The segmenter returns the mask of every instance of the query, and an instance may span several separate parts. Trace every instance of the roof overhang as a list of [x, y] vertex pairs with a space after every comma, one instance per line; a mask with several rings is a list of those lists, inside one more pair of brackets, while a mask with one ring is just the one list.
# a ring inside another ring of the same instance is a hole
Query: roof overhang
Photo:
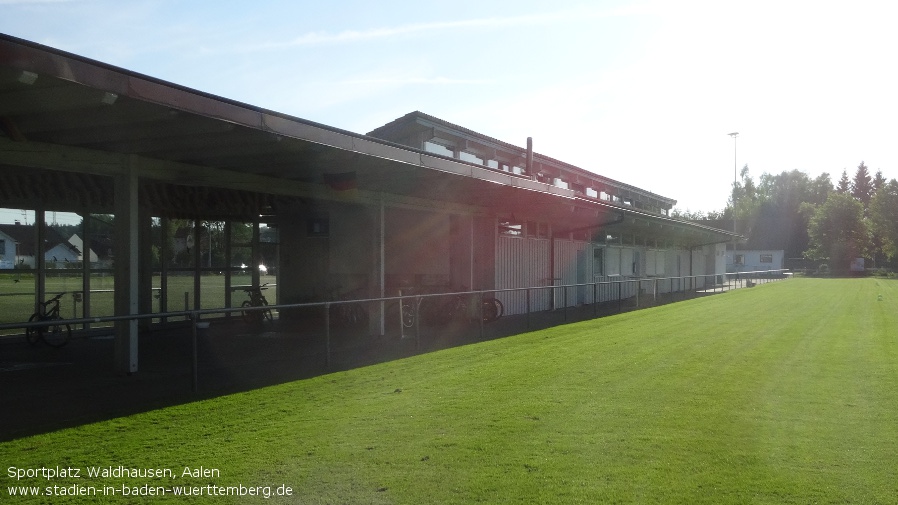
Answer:
[[[346, 201], [345, 188], [334, 188], [333, 180], [350, 181], [353, 201], [363, 203], [388, 201], [463, 210], [471, 213], [537, 209], [553, 219], [566, 219], [574, 227], [607, 221], [607, 215], [625, 215], [622, 226], [670, 227], [676, 234], [727, 240], [733, 234], [577, 196], [575, 192], [539, 182], [212, 95], [20, 39], [0, 34], [0, 174], [22, 167], [104, 177], [121, 173], [122, 167], [136, 168], [143, 181], [289, 197]], [[66, 183], [89, 186], [94, 183], [75, 178]]]

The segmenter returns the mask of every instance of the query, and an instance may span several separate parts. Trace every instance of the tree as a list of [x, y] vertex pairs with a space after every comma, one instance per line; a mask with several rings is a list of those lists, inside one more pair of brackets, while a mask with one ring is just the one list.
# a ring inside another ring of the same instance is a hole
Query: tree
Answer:
[[877, 171], [873, 179], [873, 192], [874, 194], [883, 187], [884, 187], [887, 182], [883, 175], [881, 170], [877, 170]]
[[763, 174], [758, 188], [759, 204], [749, 242], [753, 247], [763, 249], [784, 249], [787, 258], [799, 257], [808, 249], [809, 243], [807, 232], [808, 224], [808, 216], [799, 212], [803, 203], [815, 203], [815, 192], [814, 183], [807, 174], [797, 170], [791, 170], [777, 175]]
[[878, 242], [879, 250], [889, 258], [894, 259], [898, 256], [898, 181], [892, 179], [876, 192], [870, 204], [870, 221], [872, 233]]
[[851, 189], [851, 182], [847, 174], [847, 170], [843, 169], [841, 177], [836, 188], [836, 192], [842, 194], [846, 194], [850, 193]]
[[706, 219], [705, 213], [701, 211], [692, 211], [688, 208], [684, 210], [676, 207], [671, 210], [670, 217], [688, 221], [698, 221]]
[[758, 192], [754, 182], [749, 173], [749, 168], [746, 163], [740, 172], [741, 184], [737, 182], [734, 189], [735, 207], [737, 217], [744, 219], [749, 218], [756, 213], [758, 202]]
[[739, 227], [739, 233], [747, 236], [753, 227], [755, 217], [756, 217], [758, 205], [758, 196], [757, 189], [753, 180], [749, 174], [749, 168], [747, 164], [740, 170], [740, 177], [741, 181], [734, 181], [731, 197], [730, 206], [724, 210], [724, 216], [731, 220], [736, 219], [741, 223]]
[[808, 202], [817, 205], [822, 205], [827, 199], [830, 193], [834, 191], [833, 185], [829, 173], [824, 172], [811, 183], [811, 190]]
[[853, 258], [863, 257], [869, 248], [866, 222], [864, 218], [862, 204], [850, 195], [841, 193], [831, 194], [823, 205], [816, 207], [810, 219], [808, 231], [810, 242], [810, 246], [805, 255], [811, 259], [826, 260], [832, 272], [846, 273]]
[[873, 194], [873, 186], [871, 177], [867, 168], [862, 160], [858, 167], [851, 185], [851, 192], [852, 196], [862, 203], [865, 213], [869, 207], [870, 201]]

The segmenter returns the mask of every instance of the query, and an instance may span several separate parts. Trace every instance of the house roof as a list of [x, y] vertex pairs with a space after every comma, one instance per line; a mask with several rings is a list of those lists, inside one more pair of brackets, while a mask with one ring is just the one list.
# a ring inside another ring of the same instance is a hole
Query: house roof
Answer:
[[[34, 225], [10, 224], [0, 224], [0, 232], [8, 236], [18, 244], [18, 254], [22, 256], [35, 256], [36, 231]], [[73, 245], [63, 236], [51, 227], [45, 227], [45, 241], [46, 245], [45, 250], [49, 250], [60, 245], [70, 248], [74, 252], [79, 253], [78, 248]]]

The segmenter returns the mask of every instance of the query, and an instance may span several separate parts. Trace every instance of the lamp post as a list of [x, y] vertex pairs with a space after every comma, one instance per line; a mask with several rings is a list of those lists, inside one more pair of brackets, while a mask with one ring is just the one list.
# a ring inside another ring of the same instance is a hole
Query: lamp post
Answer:
[[737, 138], [740, 132], [733, 132], [728, 134], [728, 135], [732, 137], [734, 141], [734, 168], [733, 199], [733, 230], [734, 234], [733, 239], [733, 271], [736, 272], [736, 199], [737, 168]]

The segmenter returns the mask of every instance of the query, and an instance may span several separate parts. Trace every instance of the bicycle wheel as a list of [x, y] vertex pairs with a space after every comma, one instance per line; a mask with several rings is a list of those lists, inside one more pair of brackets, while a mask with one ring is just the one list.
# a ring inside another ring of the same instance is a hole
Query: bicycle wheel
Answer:
[[493, 301], [497, 308], [497, 314], [496, 319], [501, 318], [504, 314], [504, 306], [502, 302], [499, 299], [493, 298]]
[[[267, 321], [269, 323], [273, 321], [273, 315], [271, 310], [266, 308], [260, 312], [260, 318], [263, 322]], [[266, 299], [262, 298], [261, 305], [267, 307], [268, 303]]]
[[[50, 324], [41, 335], [44, 342], [49, 346], [58, 348], [64, 346], [69, 342], [71, 335], [71, 327], [67, 324]], [[57, 320], [62, 318], [53, 318]]]
[[468, 304], [464, 298], [459, 296], [454, 298], [450, 303], [448, 310], [448, 320], [456, 320], [464, 322], [470, 322], [468, 307]]
[[406, 302], [402, 302], [402, 323], [404, 327], [409, 328], [413, 327], [415, 323], [415, 314], [411, 303]]
[[[245, 323], [250, 324], [257, 324], [261, 322], [263, 317], [262, 312], [255, 310], [243, 310], [242, 313], [242, 317]], [[253, 307], [251, 300], [247, 300], [242, 303], [241, 307], [245, 308], [249, 308]]]
[[344, 321], [349, 327], [358, 328], [367, 322], [367, 314], [364, 308], [358, 303], [345, 304], [345, 309], [343, 315]]
[[[27, 327], [26, 330], [26, 339], [28, 343], [33, 346], [37, 345], [42, 338], [41, 334], [46, 329], [43, 327]], [[39, 314], [35, 313], [29, 318], [29, 322], [34, 322], [40, 320]]]
[[496, 320], [501, 316], [500, 310], [505, 310], [501, 306], [501, 302], [493, 298], [483, 299], [482, 314], [484, 322], [491, 322]]

